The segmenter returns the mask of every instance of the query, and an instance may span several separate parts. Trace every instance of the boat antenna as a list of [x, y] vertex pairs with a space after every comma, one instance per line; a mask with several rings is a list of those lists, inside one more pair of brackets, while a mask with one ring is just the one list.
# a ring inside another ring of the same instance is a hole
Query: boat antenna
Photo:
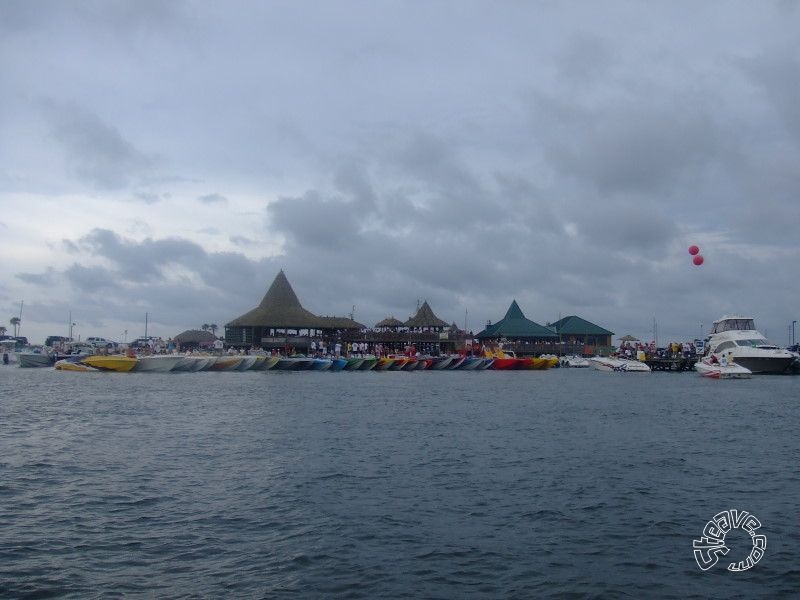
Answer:
[[146, 311], [145, 318], [145, 330], [144, 337], [147, 338], [148, 332], [148, 321], [149, 315]]

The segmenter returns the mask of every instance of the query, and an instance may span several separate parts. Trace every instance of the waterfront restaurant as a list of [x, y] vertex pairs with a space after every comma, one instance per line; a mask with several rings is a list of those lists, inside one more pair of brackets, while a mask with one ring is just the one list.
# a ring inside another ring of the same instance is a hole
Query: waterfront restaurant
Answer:
[[555, 331], [561, 344], [573, 348], [565, 354], [580, 354], [584, 355], [607, 354], [611, 351], [613, 332], [596, 325], [577, 316], [571, 315], [547, 325]]
[[538, 356], [542, 354], [553, 354], [561, 356], [571, 354], [584, 355], [607, 354], [612, 350], [611, 346], [612, 332], [576, 316], [567, 316], [554, 323], [543, 326], [526, 318], [517, 303], [513, 301], [504, 318], [496, 323], [487, 325], [486, 329], [477, 334], [476, 338], [486, 345], [498, 345], [502, 342], [505, 350], [514, 350], [519, 356]]
[[411, 346], [422, 352], [437, 354], [444, 352], [453, 352], [464, 344], [463, 333], [454, 334], [450, 331], [448, 323], [436, 316], [426, 300], [418, 309], [416, 314], [404, 322], [392, 318], [381, 321], [373, 331], [350, 318], [340, 317], [317, 316], [303, 307], [282, 269], [257, 307], [225, 324], [225, 346], [240, 348], [259, 348], [267, 350], [278, 350], [284, 353], [309, 353], [312, 341], [324, 341], [329, 348], [338, 342], [344, 347], [349, 342], [366, 342], [371, 353], [379, 346], [385, 351], [402, 353]]
[[558, 335], [552, 330], [526, 318], [516, 301], [513, 300], [503, 319], [493, 324], [489, 323], [486, 328], [475, 336], [481, 343], [488, 346], [501, 345], [504, 350], [513, 350], [521, 356], [526, 355], [536, 355], [544, 353], [554, 353], [558, 350], [553, 344], [558, 341]]
[[250, 311], [234, 319], [225, 325], [225, 343], [229, 346], [244, 348], [256, 347], [268, 350], [279, 350], [285, 353], [308, 353], [312, 339], [330, 337], [332, 331], [363, 330], [363, 325], [344, 317], [318, 317], [303, 307], [283, 271], [281, 269], [259, 305]]

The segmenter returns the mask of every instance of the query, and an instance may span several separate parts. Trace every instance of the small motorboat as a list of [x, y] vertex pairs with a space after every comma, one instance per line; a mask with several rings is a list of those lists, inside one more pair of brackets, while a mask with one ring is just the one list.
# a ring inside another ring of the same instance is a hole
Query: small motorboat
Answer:
[[31, 351], [21, 352], [17, 353], [17, 358], [19, 367], [30, 368], [50, 367], [54, 365], [55, 360], [54, 356], [46, 352], [35, 350]]
[[591, 366], [588, 360], [582, 357], [575, 355], [569, 355], [561, 357], [560, 361], [561, 367], [578, 368], [587, 368]]
[[595, 370], [607, 372], [627, 372], [636, 373], [651, 372], [651, 368], [646, 363], [639, 361], [625, 358], [595, 356], [588, 359]]
[[752, 371], [723, 356], [718, 356], [715, 354], [710, 354], [699, 361], [693, 366], [700, 376], [716, 379], [748, 379], [752, 377]]

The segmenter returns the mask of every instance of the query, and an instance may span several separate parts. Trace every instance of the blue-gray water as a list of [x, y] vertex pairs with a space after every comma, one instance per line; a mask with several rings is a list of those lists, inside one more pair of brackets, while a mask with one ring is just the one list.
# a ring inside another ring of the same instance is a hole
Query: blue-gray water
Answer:
[[[455, 598], [767, 598], [796, 596], [800, 588], [800, 434], [800, 377], [758, 377], [748, 381], [711, 381], [689, 373], [619, 374], [563, 369], [518, 372], [250, 373], [120, 374], [0, 368], [0, 596], [38, 597]], [[739, 573], [726, 571], [727, 559], [745, 560], [750, 542], [730, 535], [731, 554], [705, 573], [693, 561], [692, 542], [716, 513], [730, 508], [752, 512], [761, 521], [768, 540], [766, 555], [753, 569]]]

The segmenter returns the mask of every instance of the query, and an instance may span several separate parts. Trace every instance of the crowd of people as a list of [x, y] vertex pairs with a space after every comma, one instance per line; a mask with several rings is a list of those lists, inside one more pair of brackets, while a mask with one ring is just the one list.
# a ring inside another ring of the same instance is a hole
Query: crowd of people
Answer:
[[664, 347], [657, 347], [655, 340], [649, 343], [624, 341], [617, 350], [617, 354], [626, 358], [634, 359], [644, 357], [645, 359], [658, 358], [670, 359], [687, 358], [697, 358], [697, 351], [695, 345], [690, 342], [670, 342]]

